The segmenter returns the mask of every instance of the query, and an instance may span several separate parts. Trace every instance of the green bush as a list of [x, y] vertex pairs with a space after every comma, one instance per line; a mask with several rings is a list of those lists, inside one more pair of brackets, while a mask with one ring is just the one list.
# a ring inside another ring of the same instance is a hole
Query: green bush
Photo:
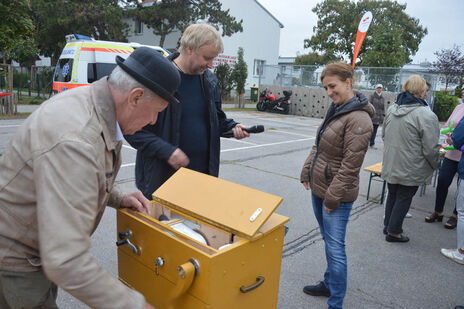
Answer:
[[21, 73], [21, 72], [14, 70], [13, 73], [13, 87], [16, 88], [20, 87], [23, 88], [27, 85], [30, 78], [30, 75], [26, 72]]
[[440, 121], [445, 121], [447, 120], [458, 103], [458, 97], [449, 95], [445, 92], [443, 91], [439, 91], [435, 93], [434, 105], [433, 110], [437, 116]]

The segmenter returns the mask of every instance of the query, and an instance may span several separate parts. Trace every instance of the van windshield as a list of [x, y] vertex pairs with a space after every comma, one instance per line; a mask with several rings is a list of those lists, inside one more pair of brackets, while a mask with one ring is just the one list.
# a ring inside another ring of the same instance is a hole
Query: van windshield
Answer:
[[88, 83], [91, 83], [105, 76], [109, 75], [116, 66], [116, 64], [114, 63], [90, 63], [88, 64], [87, 73]]
[[73, 64], [74, 59], [70, 58], [65, 58], [59, 60], [56, 66], [53, 80], [56, 82], [68, 82], [71, 80]]

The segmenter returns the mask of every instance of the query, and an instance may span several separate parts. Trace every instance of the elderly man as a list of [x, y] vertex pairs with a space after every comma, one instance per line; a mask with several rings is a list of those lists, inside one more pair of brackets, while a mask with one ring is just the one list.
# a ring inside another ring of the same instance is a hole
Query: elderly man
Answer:
[[57, 285], [93, 308], [152, 308], [141, 294], [127, 287], [101, 268], [90, 254], [90, 237], [98, 225], [106, 205], [143, 211], [148, 210], [148, 201], [140, 191], [124, 195], [113, 185], [121, 163], [122, 134], [132, 134], [148, 124], [154, 124], [159, 113], [171, 103], [178, 102], [173, 96], [180, 82], [180, 75], [170, 61], [153, 49], [143, 47], [134, 51], [128, 59], [117, 58], [117, 66], [109, 77], [105, 77], [88, 86], [72, 89], [49, 99], [28, 118], [12, 139], [0, 159], [0, 308], [56, 308]]
[[373, 105], [375, 109], [375, 113], [372, 118], [373, 128], [373, 133], [372, 133], [369, 146], [373, 149], [376, 149], [375, 144], [375, 140], [377, 132], [378, 127], [382, 124], [385, 116], [384, 103], [384, 97], [382, 96], [383, 86], [382, 84], [377, 84], [375, 92], [369, 96], [369, 102]]
[[137, 150], [136, 167], [136, 185], [144, 194], [147, 198], [151, 198], [152, 193], [160, 186], [180, 167], [185, 167], [214, 176], [218, 176], [219, 170], [220, 144], [220, 135], [232, 129], [235, 138], [239, 139], [249, 136], [244, 126], [232, 120], [227, 118], [221, 107], [221, 97], [216, 76], [210, 70], [213, 66], [213, 60], [223, 49], [222, 38], [215, 28], [210, 25], [202, 23], [190, 25], [184, 32], [180, 41], [180, 53], [171, 54], [170, 59], [178, 69], [181, 76], [181, 83], [178, 93], [180, 104], [170, 106], [162, 113], [156, 125], [150, 125], [132, 136], [125, 136], [127, 141]]

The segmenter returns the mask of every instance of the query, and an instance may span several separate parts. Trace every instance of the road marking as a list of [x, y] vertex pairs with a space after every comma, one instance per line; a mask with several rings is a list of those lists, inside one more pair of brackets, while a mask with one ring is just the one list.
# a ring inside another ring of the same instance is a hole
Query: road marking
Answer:
[[127, 164], [123, 164], [122, 163], [121, 168], [126, 167], [135, 166], [135, 163], [129, 163]]
[[136, 150], [136, 149], [128, 145], [124, 145], [123, 143], [122, 147], [127, 148], [132, 150]]
[[2, 125], [4, 126], [0, 126], [0, 128], [17, 127], [22, 126], [20, 125]]
[[[267, 121], [272, 121], [274, 122], [286, 124], [295, 126], [312, 127], [317, 127], [321, 124], [304, 124], [292, 122], [283, 121], [270, 118], [259, 117], [253, 119], [259, 119]], [[322, 122], [322, 119], [321, 120]]]
[[[289, 143], [307, 141], [316, 139], [314, 138], [316, 137], [312, 137], [308, 138], [300, 139], [287, 141], [272, 143], [256, 145], [245, 147], [232, 148], [230, 149], [221, 150], [221, 153], [226, 152], [241, 150], [256, 148], [272, 146], [283, 144], [287, 144]], [[135, 163], [129, 163], [127, 164], [123, 164], [122, 163], [121, 168], [135, 166]], [[135, 150], [135, 149], [129, 146], [123, 145], [124, 147]]]
[[306, 141], [315, 139], [315, 137], [313, 137], [309, 138], [301, 139], [286, 141], [274, 143], [264, 144], [246, 147], [235, 148], [223, 150], [221, 150], [221, 153], [226, 152], [234, 151], [239, 150], [249, 149], [263, 147], [272, 146], [276, 145], [285, 144], [289, 143]]
[[268, 132], [283, 133], [287, 134], [299, 136], [306, 137], [312, 137], [314, 136], [302, 134], [285, 131], [281, 131], [283, 130], [275, 129], [277, 130], [269, 130], [265, 131]]
[[241, 143], [252, 145], [258, 145], [258, 144], [250, 142], [239, 140], [238, 140], [234, 138], [221, 138], [221, 140], [225, 140]]

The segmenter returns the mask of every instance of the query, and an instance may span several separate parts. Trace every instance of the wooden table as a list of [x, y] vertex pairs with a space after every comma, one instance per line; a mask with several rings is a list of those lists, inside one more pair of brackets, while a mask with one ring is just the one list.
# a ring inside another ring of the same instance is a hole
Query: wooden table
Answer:
[[[374, 199], [369, 199], [370, 195], [370, 191], [371, 185], [372, 180], [378, 181], [382, 181], [383, 183], [381, 197], [380, 204], [383, 204], [386, 188], [386, 181], [382, 179], [381, 180], [382, 166], [382, 162], [378, 163], [364, 168], [364, 170], [370, 173], [368, 188], [367, 195], [367, 200], [379, 203], [379, 201]], [[380, 180], [376, 179], [379, 178]]]

